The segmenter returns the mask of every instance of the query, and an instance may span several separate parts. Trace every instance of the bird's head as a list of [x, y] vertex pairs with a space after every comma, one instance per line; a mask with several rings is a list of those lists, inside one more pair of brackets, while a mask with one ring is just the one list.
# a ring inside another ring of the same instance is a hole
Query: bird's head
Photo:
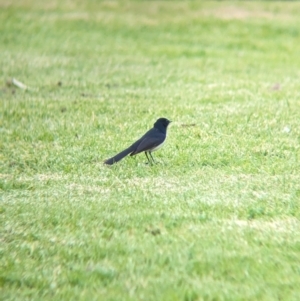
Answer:
[[161, 126], [165, 128], [169, 127], [167, 126], [172, 122], [166, 118], [160, 118], [154, 123], [154, 127], [161, 127]]

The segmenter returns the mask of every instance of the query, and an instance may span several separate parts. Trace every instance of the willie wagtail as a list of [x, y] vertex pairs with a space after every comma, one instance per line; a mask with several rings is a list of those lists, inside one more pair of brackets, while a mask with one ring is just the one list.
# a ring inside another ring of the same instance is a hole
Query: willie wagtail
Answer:
[[135, 142], [129, 147], [116, 155], [115, 156], [104, 161], [105, 164], [110, 165], [116, 163], [122, 159], [129, 154], [132, 156], [142, 152], [145, 152], [147, 158], [150, 164], [152, 162], [149, 160], [148, 153], [154, 163], [154, 160], [151, 153], [155, 151], [161, 147], [165, 141], [166, 137], [167, 127], [171, 121], [165, 118], [159, 118], [154, 124], [153, 128], [144, 134], [140, 139]]

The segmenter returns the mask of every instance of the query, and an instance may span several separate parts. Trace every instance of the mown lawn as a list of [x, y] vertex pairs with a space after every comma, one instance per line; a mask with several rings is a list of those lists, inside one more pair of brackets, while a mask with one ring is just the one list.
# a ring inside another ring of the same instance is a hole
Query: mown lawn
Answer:
[[[300, 96], [299, 92], [300, 64], [300, 2], [146, 1], [43, 1], [31, 0], [14, 1], [0, 0], [0, 222], [0, 300], [120, 300], [173, 301], [300, 300], [300, 208]], [[146, 165], [146, 158], [143, 154], [126, 158], [112, 167], [103, 166], [103, 161], [128, 146], [150, 128], [158, 117], [165, 117], [172, 120], [165, 146], [153, 155], [159, 163], [153, 166]], [[27, 89], [20, 88], [12, 82], [13, 78], [25, 84]]]

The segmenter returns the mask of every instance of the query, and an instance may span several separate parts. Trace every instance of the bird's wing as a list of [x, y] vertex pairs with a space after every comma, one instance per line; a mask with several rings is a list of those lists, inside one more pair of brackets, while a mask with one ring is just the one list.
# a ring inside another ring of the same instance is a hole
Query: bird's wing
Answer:
[[165, 138], [165, 135], [161, 133], [157, 132], [156, 133], [152, 133], [152, 135], [145, 135], [145, 136], [138, 145], [136, 149], [136, 150], [131, 153], [131, 156], [139, 153], [145, 151], [151, 150], [159, 145], [164, 142]]

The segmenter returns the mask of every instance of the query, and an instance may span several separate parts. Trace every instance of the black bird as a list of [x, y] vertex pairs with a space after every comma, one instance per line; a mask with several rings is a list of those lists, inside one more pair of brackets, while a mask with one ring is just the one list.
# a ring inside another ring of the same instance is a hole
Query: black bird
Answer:
[[166, 138], [167, 128], [171, 121], [165, 118], [159, 118], [154, 124], [153, 128], [144, 134], [140, 139], [135, 142], [129, 147], [116, 155], [115, 156], [104, 161], [105, 164], [110, 165], [116, 163], [122, 159], [129, 154], [132, 156], [142, 152], [145, 152], [147, 158], [150, 164], [152, 162], [149, 160], [148, 153], [154, 163], [154, 160], [151, 153], [155, 151], [161, 147], [165, 141]]

